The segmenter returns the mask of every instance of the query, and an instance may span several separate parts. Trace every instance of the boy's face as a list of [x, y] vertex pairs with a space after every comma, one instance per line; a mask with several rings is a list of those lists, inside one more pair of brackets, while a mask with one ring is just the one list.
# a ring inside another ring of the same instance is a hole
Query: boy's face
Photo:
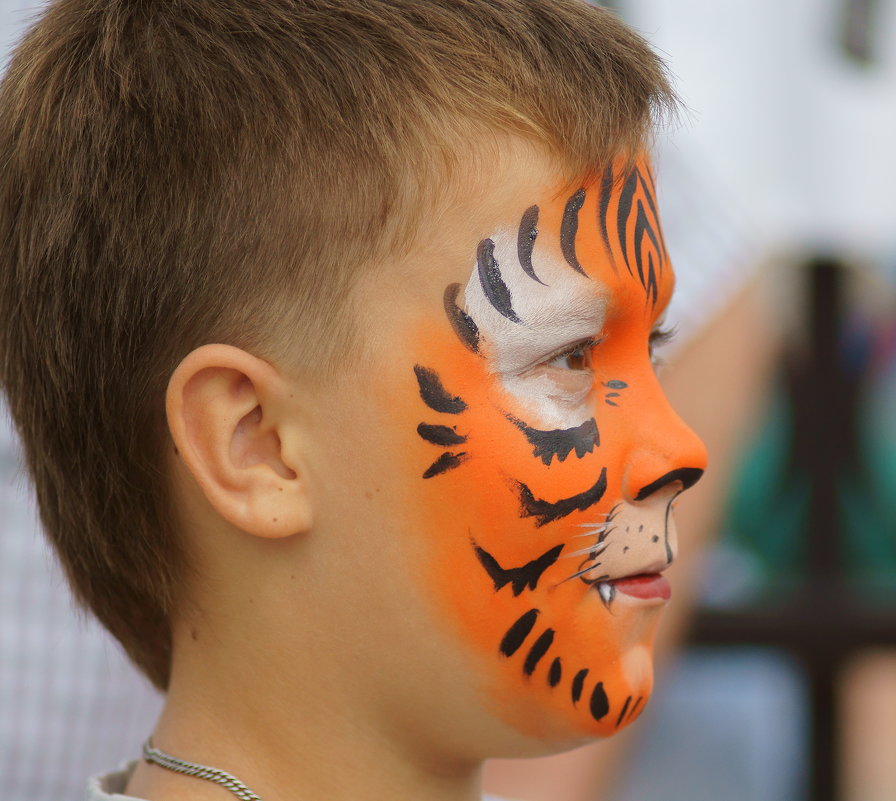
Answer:
[[[673, 290], [673, 272], [662, 240], [649, 164], [642, 158], [631, 171], [619, 162], [594, 182], [563, 191], [551, 170], [516, 168], [432, 224], [432, 236], [405, 266], [366, 283], [359, 295], [373, 334], [357, 419], [365, 420], [365, 433], [343, 430], [347, 441], [363, 436], [365, 446], [353, 455], [352, 482], [367, 485], [361, 514], [378, 522], [402, 551], [402, 563], [381, 580], [414, 595], [406, 600], [408, 617], [424, 616], [434, 635], [418, 641], [421, 654], [448, 639], [488, 707], [505, 723], [530, 736], [609, 735], [635, 719], [643, 709], [652, 686], [652, 640], [670, 589], [662, 573], [676, 555], [676, 535], [670, 512], [673, 499], [697, 479], [706, 464], [704, 446], [668, 406], [651, 363], [651, 339]], [[353, 516], [354, 501], [346, 499], [345, 515]]]

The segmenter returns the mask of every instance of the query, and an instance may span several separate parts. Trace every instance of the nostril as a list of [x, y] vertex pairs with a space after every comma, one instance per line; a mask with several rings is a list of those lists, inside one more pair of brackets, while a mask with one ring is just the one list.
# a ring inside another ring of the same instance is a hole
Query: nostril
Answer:
[[635, 501], [641, 501], [646, 499], [664, 487], [676, 481], [680, 482], [682, 486], [682, 491], [689, 489], [700, 479], [703, 474], [703, 469], [697, 468], [685, 467], [670, 471], [654, 481], [640, 489], [635, 497]]

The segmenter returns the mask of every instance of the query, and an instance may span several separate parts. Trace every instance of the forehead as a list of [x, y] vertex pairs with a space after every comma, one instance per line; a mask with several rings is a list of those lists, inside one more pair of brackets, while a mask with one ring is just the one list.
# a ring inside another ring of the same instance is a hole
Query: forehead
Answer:
[[649, 165], [643, 159], [632, 165], [622, 162], [608, 166], [601, 176], [573, 189], [542, 188], [534, 202], [478, 243], [475, 272], [465, 287], [464, 302], [473, 319], [483, 321], [494, 342], [510, 344], [492, 353], [499, 373], [523, 368], [527, 357], [545, 355], [548, 349], [600, 333], [608, 321], [652, 322], [665, 305], [672, 290], [673, 276], [661, 235]]
[[590, 336], [605, 319], [623, 311], [655, 319], [669, 301], [674, 281], [659, 226], [650, 163], [644, 156], [634, 161], [619, 159], [594, 178], [579, 182], [565, 181], [559, 162], [531, 148], [520, 147], [476, 178], [455, 184], [442, 207], [423, 220], [417, 240], [408, 256], [391, 262], [361, 289], [365, 297], [373, 297], [384, 284], [391, 289], [390, 320], [401, 320], [403, 306], [411, 316], [415, 309], [441, 299], [447, 285], [460, 285], [455, 300], [461, 306], [471, 306], [492, 320], [491, 330], [542, 343], [554, 333], [561, 338], [576, 330]]

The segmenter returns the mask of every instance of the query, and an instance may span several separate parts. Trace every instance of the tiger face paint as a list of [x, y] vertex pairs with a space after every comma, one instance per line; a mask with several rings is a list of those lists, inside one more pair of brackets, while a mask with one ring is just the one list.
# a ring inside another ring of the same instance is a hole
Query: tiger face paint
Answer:
[[406, 348], [390, 367], [375, 398], [412, 487], [400, 511], [406, 533], [421, 553], [417, 585], [441, 631], [447, 631], [465, 653], [487, 705], [498, 718], [528, 736], [545, 739], [613, 734], [641, 714], [652, 687], [652, 638], [670, 589], [662, 573], [675, 557], [676, 537], [671, 512], [673, 500], [699, 478], [707, 462], [703, 445], [668, 406], [651, 363], [651, 341], [675, 282], [662, 237], [649, 164], [642, 158], [631, 168], [615, 163], [597, 180], [558, 195], [557, 187], [524, 182], [474, 240], [472, 223], [463, 244], [434, 249], [432, 280], [415, 300], [421, 307], [398, 322]]

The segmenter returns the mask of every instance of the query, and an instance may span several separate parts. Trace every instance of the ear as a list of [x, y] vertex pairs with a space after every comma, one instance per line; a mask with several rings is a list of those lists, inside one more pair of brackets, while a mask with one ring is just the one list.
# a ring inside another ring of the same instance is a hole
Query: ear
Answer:
[[178, 454], [219, 516], [247, 533], [266, 538], [284, 537], [309, 530], [312, 516], [307, 481], [303, 480], [298, 431], [286, 382], [270, 364], [236, 347], [216, 344], [196, 348], [177, 366], [168, 383], [166, 409], [169, 428]]

